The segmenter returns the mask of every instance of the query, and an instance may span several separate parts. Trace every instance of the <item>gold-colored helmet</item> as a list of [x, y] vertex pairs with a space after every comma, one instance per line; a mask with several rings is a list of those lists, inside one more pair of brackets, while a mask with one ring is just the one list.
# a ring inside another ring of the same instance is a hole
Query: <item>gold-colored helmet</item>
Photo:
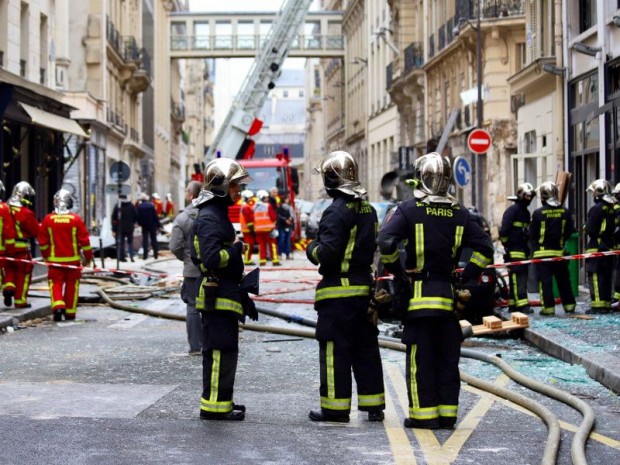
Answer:
[[526, 182], [519, 185], [515, 194], [506, 198], [509, 200], [523, 200], [527, 195], [530, 198], [525, 200], [531, 200], [536, 194], [535, 189], [531, 183]]
[[367, 192], [360, 184], [358, 176], [358, 166], [356, 161], [351, 154], [344, 151], [334, 151], [322, 157], [313, 173], [322, 175], [324, 187], [328, 190], [337, 190], [348, 195], [351, 195], [357, 198], [364, 196]]
[[244, 184], [249, 183], [252, 179], [244, 167], [234, 160], [227, 158], [216, 158], [208, 163], [205, 168], [204, 173], [205, 182], [204, 189], [212, 192], [214, 196], [225, 197], [229, 195], [229, 187], [232, 182], [236, 182], [240, 184]]
[[71, 193], [65, 189], [61, 189], [55, 193], [53, 200], [55, 212], [58, 214], [68, 214], [73, 207], [73, 199]]
[[610, 182], [604, 179], [597, 179], [590, 184], [586, 190], [588, 192], [592, 192], [595, 199], [601, 199], [606, 202], [610, 204], [615, 203], [615, 199], [611, 194], [611, 186]]
[[24, 206], [31, 206], [35, 197], [36, 193], [33, 187], [26, 181], [22, 181], [17, 183], [14, 187], [10, 198], [9, 198], [7, 203], [10, 205], [19, 207]]
[[557, 186], [554, 182], [548, 181], [543, 183], [537, 188], [541, 201], [548, 204], [549, 206], [556, 207], [560, 206], [561, 204], [559, 200], [559, 191]]
[[418, 182], [415, 187], [425, 194], [443, 197], [447, 195], [452, 177], [452, 168], [449, 160], [435, 152], [432, 152], [417, 159], [414, 164], [415, 175]]

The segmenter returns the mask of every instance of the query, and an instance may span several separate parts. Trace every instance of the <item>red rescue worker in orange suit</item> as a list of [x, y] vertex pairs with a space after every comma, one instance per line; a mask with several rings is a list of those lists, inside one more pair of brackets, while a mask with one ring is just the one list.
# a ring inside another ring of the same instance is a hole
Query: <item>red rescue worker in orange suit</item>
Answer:
[[13, 257], [19, 261], [8, 261], [5, 265], [5, 279], [3, 289], [4, 302], [5, 306], [12, 306], [14, 297], [15, 308], [27, 308], [31, 307], [27, 300], [33, 267], [30, 244], [32, 238], [36, 238], [39, 230], [39, 223], [33, 211], [29, 208], [34, 200], [35, 190], [28, 182], [22, 181], [14, 186], [11, 197], [7, 200], [15, 227], [15, 245]]
[[241, 192], [242, 204], [240, 208], [240, 221], [241, 231], [243, 235], [243, 240], [247, 247], [244, 252], [244, 265], [256, 265], [252, 262], [253, 246], [257, 243], [254, 223], [255, 221], [254, 209], [255, 201], [253, 192], [249, 190], [245, 190]]
[[257, 193], [257, 202], [254, 207], [254, 227], [259, 248], [259, 266], [265, 265], [267, 260], [267, 248], [269, 248], [273, 266], [281, 266], [277, 249], [276, 239], [273, 235], [275, 230], [277, 215], [276, 211], [269, 201], [269, 193], [265, 190], [259, 190]]
[[6, 256], [12, 256], [14, 252], [15, 232], [14, 223], [11, 215], [9, 206], [3, 202], [5, 191], [4, 185], [0, 180], [0, 285], [4, 277], [4, 270], [7, 262], [2, 258]]
[[76, 315], [79, 291], [79, 281], [81, 277], [81, 269], [80, 264], [87, 267], [93, 257], [89, 233], [81, 217], [70, 211], [74, 203], [68, 190], [61, 189], [54, 196], [54, 212], [47, 215], [42, 222], [38, 237], [39, 245], [45, 262], [49, 264], [48, 277], [52, 307], [54, 321], [61, 321], [63, 313], [66, 320], [74, 320]]
[[155, 208], [157, 215], [160, 219], [164, 217], [164, 205], [159, 194], [157, 193], [153, 193], [152, 196], [152, 202]]
[[167, 193], [166, 196], [166, 201], [164, 211], [165, 217], [172, 219], [174, 218], [175, 214], [175, 208], [171, 193]]

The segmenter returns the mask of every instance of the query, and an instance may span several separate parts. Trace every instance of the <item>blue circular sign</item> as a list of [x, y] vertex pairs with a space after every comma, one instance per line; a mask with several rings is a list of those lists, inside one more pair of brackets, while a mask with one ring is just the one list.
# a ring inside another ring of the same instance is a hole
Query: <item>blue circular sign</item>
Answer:
[[464, 157], [458, 156], [454, 163], [454, 177], [456, 182], [460, 187], [464, 187], [468, 185], [471, 179], [471, 167], [468, 161]]

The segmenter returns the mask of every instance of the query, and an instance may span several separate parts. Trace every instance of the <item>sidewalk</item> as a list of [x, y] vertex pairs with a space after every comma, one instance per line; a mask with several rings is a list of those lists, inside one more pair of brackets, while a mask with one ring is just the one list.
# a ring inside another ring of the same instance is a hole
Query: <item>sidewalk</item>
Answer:
[[[541, 350], [561, 360], [571, 364], [581, 364], [592, 378], [614, 392], [620, 395], [620, 313], [588, 316], [584, 315], [584, 310], [589, 307], [587, 294], [582, 293], [577, 299], [576, 315], [568, 316], [563, 312], [561, 305], [556, 306], [556, 317], [544, 317], [539, 315], [540, 307], [534, 307], [535, 314], [530, 315], [530, 327], [524, 331], [524, 338], [530, 343]], [[19, 322], [52, 315], [49, 298], [31, 297], [32, 307], [27, 309], [5, 308], [0, 300], [0, 333], [4, 328], [17, 326]], [[134, 262], [120, 263], [120, 269], [130, 271], [144, 270], [145, 265], [155, 272], [165, 272], [172, 276], [181, 275], [181, 263], [176, 260], [165, 260], [166, 253], [157, 261], [152, 259], [144, 260], [138, 259]], [[82, 286], [80, 290], [82, 295], [92, 292], [91, 286]], [[116, 261], [107, 259], [105, 265], [109, 268], [116, 268]], [[44, 294], [37, 290], [36, 295]]]

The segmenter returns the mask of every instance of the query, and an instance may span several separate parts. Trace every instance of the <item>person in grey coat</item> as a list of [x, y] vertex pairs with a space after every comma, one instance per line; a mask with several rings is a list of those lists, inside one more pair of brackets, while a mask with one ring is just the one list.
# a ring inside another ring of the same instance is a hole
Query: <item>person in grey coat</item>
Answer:
[[181, 298], [187, 306], [187, 313], [186, 324], [188, 340], [190, 346], [189, 355], [201, 355], [203, 334], [202, 333], [201, 316], [196, 309], [196, 298], [201, 279], [201, 271], [191, 262], [189, 242], [193, 223], [198, 213], [198, 209], [192, 205], [192, 200], [198, 197], [203, 184], [197, 181], [192, 181], [186, 186], [185, 194], [186, 208], [174, 219], [169, 245], [170, 250], [178, 259], [183, 261], [183, 282], [181, 290]]

